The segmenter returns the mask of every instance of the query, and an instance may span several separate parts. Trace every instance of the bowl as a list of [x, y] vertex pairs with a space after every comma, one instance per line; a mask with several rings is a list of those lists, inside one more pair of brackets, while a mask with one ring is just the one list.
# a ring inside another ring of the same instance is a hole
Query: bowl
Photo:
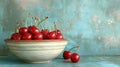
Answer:
[[67, 44], [67, 40], [63, 39], [65, 40], [14, 40], [6, 39], [5, 41], [8, 48], [10, 52], [11, 52], [20, 59], [24, 61], [24, 62], [31, 63], [43, 63], [48, 62], [57, 57], [64, 49]]

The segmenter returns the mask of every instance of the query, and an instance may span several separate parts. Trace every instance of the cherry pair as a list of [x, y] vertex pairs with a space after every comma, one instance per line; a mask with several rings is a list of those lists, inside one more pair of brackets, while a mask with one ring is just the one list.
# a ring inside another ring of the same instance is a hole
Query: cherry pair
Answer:
[[79, 54], [75, 53], [71, 53], [70, 51], [64, 51], [63, 56], [64, 59], [67, 60], [71, 59], [72, 62], [75, 63], [79, 61], [80, 59], [80, 58]]

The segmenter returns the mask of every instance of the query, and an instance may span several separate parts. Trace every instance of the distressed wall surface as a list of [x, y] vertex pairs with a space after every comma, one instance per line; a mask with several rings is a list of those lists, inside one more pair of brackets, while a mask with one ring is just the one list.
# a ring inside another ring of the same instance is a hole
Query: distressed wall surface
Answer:
[[[69, 42], [67, 46], [66, 45], [66, 49], [69, 49], [73, 47], [73, 46], [80, 45], [80, 49], [78, 51], [80, 55], [119, 55], [120, 45], [120, 30], [119, 32], [120, 24], [120, 0], [0, 0], [0, 45], [5, 45], [4, 40], [4, 39], [9, 38], [12, 32], [14, 32], [15, 26], [17, 22], [22, 23], [24, 18], [25, 20], [28, 13], [30, 13], [34, 16], [38, 16], [42, 18], [43, 18], [46, 16], [48, 16], [50, 25], [52, 26], [54, 21], [57, 21], [58, 28], [63, 32], [65, 38], [69, 40]], [[29, 22], [28, 25], [30, 24]]]

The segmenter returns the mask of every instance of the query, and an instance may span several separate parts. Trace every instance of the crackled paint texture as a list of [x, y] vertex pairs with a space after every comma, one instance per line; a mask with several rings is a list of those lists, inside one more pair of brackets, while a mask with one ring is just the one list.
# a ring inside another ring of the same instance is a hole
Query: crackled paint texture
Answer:
[[[53, 26], [53, 22], [56, 21], [57, 23], [58, 28], [62, 31], [65, 38], [69, 41], [68, 44], [65, 49], [69, 49], [73, 47], [73, 46], [80, 45], [80, 49], [78, 51], [80, 55], [119, 55], [120, 47], [120, 30], [119, 32], [120, 24], [120, 4], [120, 0], [0, 0], [0, 45], [5, 45], [4, 40], [5, 39], [10, 37], [15, 28], [15, 26], [17, 22], [22, 23], [24, 19], [28, 19], [26, 17], [28, 13], [30, 13], [34, 16], [38, 16], [42, 18], [43, 18], [46, 16], [50, 17], [49, 18], [49, 22], [51, 27]], [[26, 24], [29, 25], [30, 25], [30, 23]], [[29, 18], [28, 22], [30, 20]]]

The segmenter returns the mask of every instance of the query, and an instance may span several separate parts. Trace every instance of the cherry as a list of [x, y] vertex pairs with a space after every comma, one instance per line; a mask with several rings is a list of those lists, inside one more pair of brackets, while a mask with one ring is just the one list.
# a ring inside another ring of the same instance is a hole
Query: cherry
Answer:
[[49, 38], [47, 36], [49, 32], [49, 30], [48, 29], [44, 29], [40, 32], [43, 34], [43, 38], [45, 39]]
[[21, 27], [19, 30], [20, 35], [21, 34], [25, 34], [24, 33], [28, 32], [28, 28], [26, 27]]
[[61, 34], [61, 32], [62, 31], [58, 30], [53, 31], [57, 34]]
[[32, 38], [32, 34], [28, 33], [24, 33], [22, 36], [22, 40], [31, 40]]
[[33, 34], [33, 39], [36, 40], [42, 40], [43, 38], [43, 34], [42, 33], [38, 33], [34, 35]]
[[78, 62], [80, 59], [80, 58], [79, 54], [75, 53], [74, 52], [71, 56], [71, 61], [74, 63]]
[[51, 39], [55, 39], [56, 37], [56, 33], [53, 31], [48, 33], [48, 38]]
[[17, 33], [13, 33], [11, 37], [12, 40], [21, 40], [21, 34]]
[[54, 31], [56, 34], [56, 39], [63, 39], [63, 36], [60, 30], [56, 30]]
[[72, 53], [69, 51], [64, 51], [63, 56], [64, 60], [65, 58], [66, 60], [71, 58]]
[[56, 39], [63, 39], [63, 35], [59, 33], [59, 34], [56, 35]]
[[37, 27], [33, 25], [34, 26], [29, 26], [29, 28], [28, 29], [31, 34], [36, 34], [40, 32], [40, 31]]
[[67, 59], [71, 59], [72, 62], [75, 63], [79, 61], [80, 59], [80, 58], [79, 54], [75, 53], [73, 53], [69, 52], [75, 48], [80, 48], [79, 44], [78, 46], [73, 47], [68, 51], [64, 51], [63, 54], [63, 58], [69, 60]]
[[60, 30], [56, 30], [57, 35], [58, 34], [61, 34], [61, 31]]

